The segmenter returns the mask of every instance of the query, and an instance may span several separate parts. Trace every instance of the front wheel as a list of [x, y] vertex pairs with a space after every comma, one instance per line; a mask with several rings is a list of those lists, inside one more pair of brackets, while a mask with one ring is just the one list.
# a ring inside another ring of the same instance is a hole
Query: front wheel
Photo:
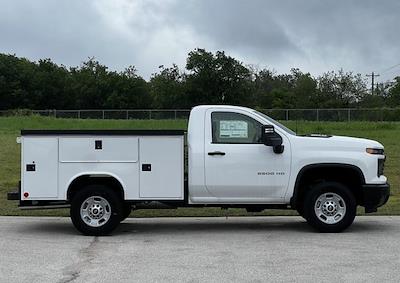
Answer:
[[303, 211], [304, 212], [304, 216], [309, 224], [321, 232], [340, 232], [344, 230], [353, 223], [356, 213], [356, 201], [354, 196], [348, 188], [341, 183], [333, 182], [322, 182], [311, 188], [305, 199]]
[[89, 185], [78, 192], [72, 199], [70, 213], [71, 219], [77, 230], [86, 235], [97, 236], [110, 234], [117, 226], [120, 222], [122, 214], [122, 203], [117, 194], [106, 186], [98, 185]]

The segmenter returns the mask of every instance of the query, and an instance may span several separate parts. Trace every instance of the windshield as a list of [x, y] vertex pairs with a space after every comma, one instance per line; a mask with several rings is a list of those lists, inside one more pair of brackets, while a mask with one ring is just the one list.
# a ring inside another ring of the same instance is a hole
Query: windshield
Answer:
[[289, 134], [294, 135], [296, 135], [296, 133], [279, 122], [271, 118], [263, 113], [259, 112], [255, 110], [254, 111], [255, 113], [261, 116], [273, 124], [275, 124], [283, 130]]

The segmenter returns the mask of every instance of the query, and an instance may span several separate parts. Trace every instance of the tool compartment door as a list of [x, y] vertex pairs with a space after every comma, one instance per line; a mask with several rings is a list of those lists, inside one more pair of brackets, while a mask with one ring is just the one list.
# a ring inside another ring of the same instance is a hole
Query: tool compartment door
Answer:
[[184, 154], [183, 136], [170, 136], [166, 137], [141, 137], [139, 143], [140, 167], [139, 165], [140, 175], [140, 199], [183, 199], [184, 195], [183, 189], [184, 159], [183, 152]]
[[[39, 199], [43, 200], [56, 198], [58, 194], [58, 186], [57, 182], [58, 174], [58, 141], [57, 137], [23, 137], [22, 162], [21, 161], [22, 180], [21, 186], [22, 194], [22, 200], [30, 200]], [[29, 193], [29, 198], [24, 198], [23, 196], [25, 192]]]
[[80, 137], [70, 136], [72, 137], [60, 137], [60, 149], [59, 158], [61, 163], [81, 163], [90, 162], [109, 163], [138, 162], [138, 137], [106, 137], [102, 136]]

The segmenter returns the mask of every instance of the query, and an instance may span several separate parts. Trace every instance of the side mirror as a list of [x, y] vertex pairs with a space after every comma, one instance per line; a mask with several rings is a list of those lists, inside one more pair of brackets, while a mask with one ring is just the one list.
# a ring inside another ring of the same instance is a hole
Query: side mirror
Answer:
[[276, 147], [281, 146], [283, 141], [281, 136], [277, 133], [275, 132], [274, 127], [275, 126], [269, 125], [263, 125], [262, 128], [262, 133], [261, 138], [263, 143], [267, 146], [271, 146]]

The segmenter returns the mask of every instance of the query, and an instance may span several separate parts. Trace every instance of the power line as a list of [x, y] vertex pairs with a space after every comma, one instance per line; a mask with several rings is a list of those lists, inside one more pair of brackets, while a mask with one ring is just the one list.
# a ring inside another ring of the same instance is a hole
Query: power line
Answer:
[[381, 76], [378, 74], [376, 74], [373, 72], [370, 74], [365, 75], [368, 77], [371, 77], [371, 93], [373, 96], [374, 92], [374, 83], [375, 77]]
[[396, 66], [400, 66], [400, 62], [399, 64], [394, 65], [380, 72], [382, 73], [386, 72], [392, 69], [398, 67]]

